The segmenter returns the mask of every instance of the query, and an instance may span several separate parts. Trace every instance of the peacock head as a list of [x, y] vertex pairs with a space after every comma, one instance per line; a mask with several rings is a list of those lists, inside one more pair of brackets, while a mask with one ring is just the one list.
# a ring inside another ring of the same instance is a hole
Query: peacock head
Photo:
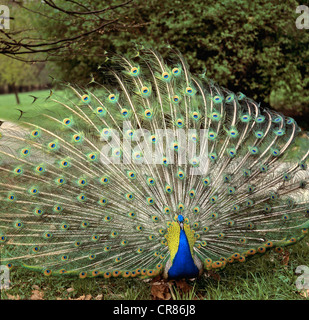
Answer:
[[182, 215], [178, 215], [177, 220], [179, 225], [182, 230], [184, 229], [184, 217]]

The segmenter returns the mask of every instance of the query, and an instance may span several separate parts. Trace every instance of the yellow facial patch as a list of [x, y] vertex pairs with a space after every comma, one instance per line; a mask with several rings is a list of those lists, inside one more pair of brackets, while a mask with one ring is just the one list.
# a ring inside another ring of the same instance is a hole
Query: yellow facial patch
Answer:
[[172, 223], [168, 229], [167, 231], [166, 237], [170, 253], [170, 257], [172, 264], [174, 259], [174, 258], [178, 250], [179, 245], [180, 231], [180, 227], [178, 223], [176, 222], [172, 222]]

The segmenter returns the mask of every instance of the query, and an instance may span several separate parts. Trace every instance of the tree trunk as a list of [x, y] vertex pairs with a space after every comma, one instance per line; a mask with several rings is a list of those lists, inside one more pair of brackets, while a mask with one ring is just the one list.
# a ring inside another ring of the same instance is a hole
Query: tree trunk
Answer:
[[20, 100], [18, 95], [18, 91], [16, 86], [14, 82], [12, 86], [13, 90], [13, 91], [15, 95], [17, 104], [19, 105], [20, 104]]

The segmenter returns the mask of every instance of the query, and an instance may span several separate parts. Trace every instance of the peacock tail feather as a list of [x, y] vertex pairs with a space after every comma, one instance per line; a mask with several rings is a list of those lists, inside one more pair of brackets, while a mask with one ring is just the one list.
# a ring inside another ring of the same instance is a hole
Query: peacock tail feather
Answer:
[[[301, 240], [309, 231], [308, 169], [309, 139], [305, 137], [305, 148], [298, 149], [295, 140], [302, 133], [293, 119], [263, 107], [240, 92], [236, 94], [218, 85], [204, 76], [192, 76], [182, 55], [171, 50], [167, 63], [156, 51], [143, 49], [132, 59], [115, 56], [110, 59], [112, 67], [105, 71], [107, 85], [98, 85], [92, 89], [68, 85], [65, 98], [54, 93], [47, 99], [51, 105], [59, 104], [59, 108], [51, 108], [30, 117], [22, 116], [24, 130], [1, 129], [0, 150], [0, 205], [0, 238], [1, 260], [9, 267], [18, 265], [50, 275], [77, 274], [81, 278], [98, 276], [111, 277], [152, 277], [162, 273], [167, 277], [182, 246], [181, 233], [188, 247], [187, 252], [199, 270], [220, 269], [231, 263], [243, 262], [251, 257], [261, 255], [272, 248], [278, 251]], [[48, 121], [49, 126], [39, 125], [35, 117]], [[297, 158], [290, 156], [296, 150]], [[184, 218], [180, 225], [179, 215]]]

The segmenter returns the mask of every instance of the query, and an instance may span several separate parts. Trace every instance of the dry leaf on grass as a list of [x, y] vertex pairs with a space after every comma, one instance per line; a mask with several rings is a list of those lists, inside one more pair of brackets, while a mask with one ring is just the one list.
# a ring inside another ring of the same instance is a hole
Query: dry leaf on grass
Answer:
[[285, 250], [283, 253], [282, 264], [284, 265], [288, 265], [290, 254], [288, 250]]
[[44, 292], [42, 291], [37, 290], [33, 290], [32, 292], [32, 296], [31, 294], [30, 300], [43, 300], [44, 294]]
[[300, 295], [306, 298], [309, 298], [309, 289], [305, 290], [302, 290], [300, 293]]
[[210, 270], [207, 275], [209, 276], [207, 277], [210, 277], [217, 281], [220, 281], [221, 279], [220, 275], [217, 273]]
[[91, 300], [92, 296], [90, 295], [83, 295], [75, 299], [69, 298], [69, 300]]
[[32, 285], [32, 289], [38, 290], [42, 290], [41, 289], [38, 285]]
[[192, 290], [192, 286], [189, 285], [186, 281], [187, 280], [178, 280], [176, 281], [175, 281], [177, 289], [178, 289], [184, 293], [190, 292]]
[[20, 300], [20, 296], [19, 295], [15, 296], [11, 295], [7, 293], [6, 294], [9, 300]]
[[170, 300], [171, 298], [171, 296], [168, 285], [166, 283], [162, 282], [154, 282], [151, 287], [151, 294], [153, 298], [153, 300]]
[[69, 293], [73, 292], [74, 290], [74, 288], [68, 288], [66, 291]]

